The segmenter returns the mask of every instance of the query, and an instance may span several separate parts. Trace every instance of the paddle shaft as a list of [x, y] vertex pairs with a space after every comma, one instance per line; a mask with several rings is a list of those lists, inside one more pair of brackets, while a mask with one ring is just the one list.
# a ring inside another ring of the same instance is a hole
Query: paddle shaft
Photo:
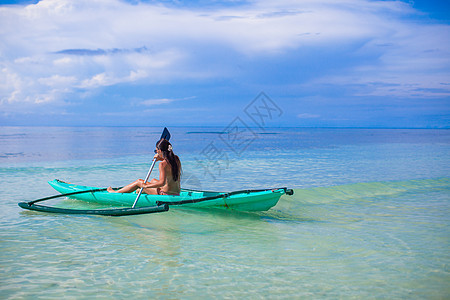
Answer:
[[[168, 141], [169, 141], [171, 136], [170, 133], [166, 127], [165, 127], [161, 135], [160, 140], [164, 139]], [[156, 158], [154, 158], [151, 166], [144, 182], [144, 185], [148, 180], [149, 178], [154, 166], [156, 162]], [[135, 206], [137, 203], [142, 193], [143, 189], [144, 188], [141, 188], [132, 207], [133, 208], [135, 208]]]
[[[150, 176], [156, 162], [156, 158], [154, 158], [152, 162], [152, 164], [149, 170], [145, 180], [144, 183], [144, 184], [147, 183], [148, 180]], [[144, 188], [141, 188], [138, 194], [132, 207], [133, 208], [135, 208], [135, 206], [137, 203], [142, 193]]]

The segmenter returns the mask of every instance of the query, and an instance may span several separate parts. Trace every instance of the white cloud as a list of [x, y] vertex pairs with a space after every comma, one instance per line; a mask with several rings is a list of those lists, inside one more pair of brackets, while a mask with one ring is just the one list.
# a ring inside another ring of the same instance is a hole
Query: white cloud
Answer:
[[147, 106], [151, 106], [165, 104], [171, 103], [175, 100], [172, 99], [164, 98], [160, 99], [149, 99], [141, 102], [142, 105]]
[[176, 99], [163, 98], [157, 99], [148, 99], [140, 102], [139, 105], [149, 106], [153, 106], [165, 104], [169, 104], [176, 101], [191, 100], [196, 98], [195, 96], [191, 96], [191, 97], [180, 98]]
[[[117, 0], [43, 0], [33, 6], [0, 6], [0, 66], [1, 70], [0, 103], [27, 102], [37, 103], [62, 100], [65, 94], [81, 89], [87, 91], [122, 83], [165, 83], [188, 78], [200, 79], [225, 76], [231, 76], [226, 60], [221, 64], [222, 55], [260, 59], [265, 56], [281, 55], [285, 52], [312, 46], [330, 48], [355, 42], [366, 43], [357, 51], [378, 53], [378, 59], [343, 71], [340, 75], [310, 80], [309, 84], [331, 83], [339, 85], [358, 84], [371, 87], [370, 93], [377, 95], [399, 95], [421, 90], [423, 95], [430, 94], [430, 89], [444, 89], [443, 94], [448, 93], [449, 73], [449, 25], [429, 25], [404, 21], [404, 16], [417, 13], [408, 4], [397, 1], [341, 0], [302, 0], [258, 1], [242, 6], [223, 7], [209, 10], [166, 7], [160, 4], [130, 4]], [[215, 65], [200, 64], [205, 53], [214, 58]], [[394, 84], [398, 88], [388, 88]]]
[[352, 67], [337, 75], [333, 75], [312, 79], [307, 85], [323, 84], [328, 85], [354, 86], [354, 96], [382, 96], [431, 98], [436, 97], [450, 97], [450, 51], [450, 26], [434, 24], [405, 24], [397, 23], [391, 30], [384, 35], [375, 36], [354, 54], [359, 55], [370, 52], [377, 53], [377, 59]]
[[297, 117], [301, 119], [309, 119], [318, 118], [321, 116], [317, 114], [305, 113], [300, 113], [302, 114], [298, 114]]
[[50, 87], [54, 87], [63, 86], [63, 87], [72, 85], [76, 82], [76, 78], [73, 76], [52, 75], [52, 76], [44, 78], [39, 78], [39, 83]]

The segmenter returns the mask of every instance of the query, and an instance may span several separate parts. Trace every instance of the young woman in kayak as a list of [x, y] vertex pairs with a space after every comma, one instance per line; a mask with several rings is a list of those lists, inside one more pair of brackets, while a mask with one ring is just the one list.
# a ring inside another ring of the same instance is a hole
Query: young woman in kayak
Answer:
[[133, 192], [140, 188], [143, 188], [143, 193], [157, 195], [180, 195], [181, 163], [179, 157], [173, 153], [172, 145], [166, 139], [161, 139], [156, 145], [154, 160], [160, 161], [159, 166], [159, 179], [153, 179], [145, 184], [143, 179], [139, 179], [118, 190], [113, 190], [111, 187], [107, 188], [108, 192], [123, 193], [128, 193]]

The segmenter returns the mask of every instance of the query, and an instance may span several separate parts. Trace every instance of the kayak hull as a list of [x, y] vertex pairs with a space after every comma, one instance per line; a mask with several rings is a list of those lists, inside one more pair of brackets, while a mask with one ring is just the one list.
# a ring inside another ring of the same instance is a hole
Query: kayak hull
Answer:
[[[228, 193], [188, 190], [183, 188], [179, 196], [165, 195], [156, 195], [142, 194], [140, 197], [136, 207], [144, 207], [168, 204], [172, 207], [218, 208], [230, 209], [241, 211], [265, 211], [276, 205], [282, 195], [290, 191], [285, 188], [248, 191], [240, 191]], [[106, 191], [96, 191], [78, 194], [71, 197], [80, 200], [102, 204], [131, 207], [138, 195], [134, 193], [110, 193]], [[48, 182], [54, 189], [63, 194], [80, 191], [97, 190], [97, 187], [85, 186], [72, 184], [57, 180], [53, 180]]]

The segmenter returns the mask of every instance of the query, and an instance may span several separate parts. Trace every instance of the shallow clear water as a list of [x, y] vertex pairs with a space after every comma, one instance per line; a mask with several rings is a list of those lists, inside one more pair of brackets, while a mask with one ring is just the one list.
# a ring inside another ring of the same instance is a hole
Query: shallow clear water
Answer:
[[47, 214], [21, 210], [16, 203], [55, 194], [45, 181], [57, 178], [75, 183], [99, 186], [119, 186], [146, 175], [160, 128], [22, 128], [0, 127], [0, 226], [0, 295], [2, 299], [29, 298], [90, 298], [94, 297], [181, 298], [294, 298], [303, 297], [326, 298], [393, 298], [440, 299], [449, 297], [450, 226], [450, 130], [402, 130], [273, 128], [255, 132], [257, 136], [244, 148], [229, 147], [220, 136], [221, 128], [170, 128], [174, 150], [183, 159], [184, 185], [188, 187], [227, 191], [251, 188], [287, 186], [296, 190], [294, 196], [283, 196], [275, 207], [266, 212], [253, 213], [216, 210], [172, 209], [165, 213], [124, 217], [72, 216]]

